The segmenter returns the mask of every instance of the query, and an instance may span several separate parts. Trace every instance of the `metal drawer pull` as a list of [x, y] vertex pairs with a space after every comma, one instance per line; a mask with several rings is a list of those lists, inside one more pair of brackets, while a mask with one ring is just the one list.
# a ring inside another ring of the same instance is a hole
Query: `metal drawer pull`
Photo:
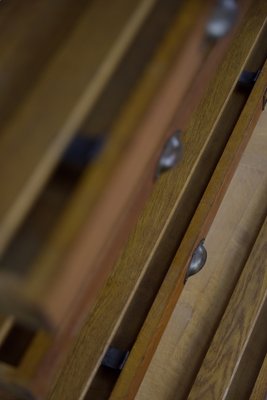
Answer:
[[235, 22], [238, 12], [238, 6], [235, 0], [218, 0], [217, 5], [213, 13], [206, 26], [206, 33], [209, 39], [218, 39], [224, 37], [232, 28]]
[[199, 272], [204, 266], [206, 262], [207, 258], [207, 251], [204, 245], [204, 240], [202, 240], [194, 251], [194, 252], [191, 259], [186, 276], [186, 280], [191, 276]]
[[182, 154], [182, 143], [180, 137], [180, 131], [176, 131], [167, 141], [161, 154], [160, 159], [158, 164], [156, 176], [158, 177], [164, 172], [172, 168], [180, 161]]

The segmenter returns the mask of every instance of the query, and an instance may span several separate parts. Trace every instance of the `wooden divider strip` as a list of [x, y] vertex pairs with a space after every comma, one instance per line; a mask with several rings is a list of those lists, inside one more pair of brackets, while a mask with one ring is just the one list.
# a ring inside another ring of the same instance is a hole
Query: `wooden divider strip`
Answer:
[[252, 393], [250, 397], [250, 400], [265, 400], [267, 395], [267, 354], [265, 357], [257, 379]]
[[[156, 298], [140, 333], [137, 339], [111, 396], [111, 399], [133, 399], [143, 378], [145, 372], [149, 364], [181, 292], [183, 286], [186, 269], [194, 249], [205, 236], [214, 217], [228, 185], [256, 123], [257, 119], [262, 108], [262, 95], [267, 83], [267, 66], [266, 64], [259, 79], [256, 84], [228, 142], [224, 152], [218, 164], [180, 246], [169, 270]], [[260, 12], [264, 12], [263, 23], [266, 19], [267, 7], [262, 3], [259, 8], [264, 7]], [[256, 27], [256, 19], [252, 18]]]
[[[120, 235], [121, 240], [125, 240], [124, 224], [139, 200], [139, 192], [146, 192], [151, 187], [155, 173], [155, 157], [157, 158], [166, 133], [166, 127], [172, 117], [178, 103], [203, 59], [204, 54], [198, 46], [202, 38], [198, 35], [203, 29], [204, 20], [199, 22], [189, 39], [190, 46], [185, 47], [185, 39], [195, 23], [202, 6], [195, 1], [187, 3], [183, 18], [178, 16], [177, 19], [142, 78], [114, 127], [109, 145], [94, 166], [87, 171], [46, 246], [32, 267], [32, 272], [25, 282], [18, 282], [17, 288], [5, 285], [7, 280], [3, 280], [3, 291], [8, 292], [9, 303], [11, 308], [15, 298], [20, 299], [21, 308], [17, 307], [13, 312], [19, 312], [19, 317], [31, 312], [39, 322], [46, 319], [52, 326], [62, 322], [62, 317], [70, 314], [70, 308], [83, 292], [91, 293], [91, 302], [110, 269], [116, 255], [114, 249], [118, 247], [114, 240]], [[186, 73], [186, 77], [181, 74], [186, 68], [195, 49], [195, 63]], [[103, 188], [104, 193], [94, 209], [90, 209]], [[119, 156], [121, 159], [111, 179], [108, 180]], [[130, 136], [135, 143], [126, 147]], [[155, 115], [159, 114], [162, 116], [160, 125]], [[172, 73], [166, 77], [171, 65], [173, 66]], [[182, 55], [186, 55], [186, 60], [181, 62]], [[179, 87], [183, 80], [183, 87], [179, 93]], [[156, 99], [152, 100], [157, 93]], [[145, 110], [147, 114], [143, 117]]]
[[47, 65], [31, 92], [4, 126], [1, 133], [0, 142], [0, 181], [3, 186], [0, 207], [0, 253], [4, 249], [19, 224], [27, 212], [55, 166], [69, 141], [81, 124], [105, 86], [137, 32], [154, 5], [156, 0], [143, 0], [133, 1], [115, 0], [111, 2], [101, 1], [91, 1], [71, 35]]
[[[237, 372], [246, 348], [248, 342], [258, 318], [260, 312], [267, 300], [267, 220], [265, 219], [261, 230], [233, 294], [206, 356], [190, 392], [188, 399], [226, 399], [232, 383]], [[257, 346], [257, 342], [253, 345]]]
[[58, 0], [52, 3], [46, 2], [37, 2], [34, 0], [29, 0], [26, 2], [10, 2], [2, 1], [0, 4], [0, 46], [1, 50], [0, 67], [1, 84], [0, 101], [0, 117], [1, 128], [14, 111], [16, 107], [20, 107], [29, 92], [51, 58], [64, 42], [77, 23], [81, 14], [86, 8], [86, 0], [78, 0], [74, 2], [71, 0]]

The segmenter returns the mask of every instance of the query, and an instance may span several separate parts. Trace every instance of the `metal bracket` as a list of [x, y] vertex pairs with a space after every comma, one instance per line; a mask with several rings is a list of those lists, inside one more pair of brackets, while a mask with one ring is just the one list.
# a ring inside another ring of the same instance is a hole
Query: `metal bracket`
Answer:
[[255, 72], [244, 70], [241, 74], [238, 81], [238, 87], [242, 89], [245, 89], [252, 90], [253, 87], [258, 78], [259, 75], [261, 71], [260, 69]]
[[109, 347], [102, 361], [101, 365], [103, 366], [111, 369], [121, 371], [128, 357], [129, 353], [129, 351], [124, 351], [120, 349], [113, 347]]
[[102, 135], [97, 136], [93, 137], [84, 136], [82, 134], [75, 136], [67, 148], [63, 156], [63, 164], [71, 166], [77, 169], [82, 169], [87, 166], [87, 164], [94, 160], [98, 155], [102, 149], [104, 145], [104, 136]]

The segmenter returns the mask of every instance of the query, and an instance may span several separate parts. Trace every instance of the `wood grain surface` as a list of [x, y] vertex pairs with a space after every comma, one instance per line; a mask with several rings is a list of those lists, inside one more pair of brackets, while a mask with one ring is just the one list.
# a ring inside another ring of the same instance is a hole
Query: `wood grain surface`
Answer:
[[77, 23], [77, 21], [86, 8], [86, 0], [77, 0], [75, 3], [70, 0], [61, 0], [51, 3], [31, 0], [22, 3], [17, 1], [5, 2], [1, 2], [0, 7], [0, 47], [1, 51], [0, 66], [1, 81], [0, 104], [0, 111], [1, 129], [16, 107], [19, 107], [40, 76], [46, 65], [68, 36]]
[[[196, 63], [192, 63], [182, 89], [178, 90], [181, 85], [181, 70], [185, 69], [192, 54], [203, 38], [198, 35], [205, 22], [201, 19], [189, 39], [188, 46], [184, 47], [184, 41], [193, 24], [201, 5], [193, 2], [188, 4], [182, 17], [178, 16], [169, 34], [145, 73], [117, 124], [114, 128], [114, 136], [106, 151], [93, 168], [88, 169], [50, 239], [33, 266], [32, 271], [24, 286], [22, 281], [18, 290], [23, 292], [23, 297], [16, 293], [15, 284], [10, 283], [8, 291], [11, 305], [15, 303], [20, 317], [32, 311], [32, 319], [43, 320], [45, 313], [50, 321], [58, 324], [69, 308], [83, 292], [90, 293], [92, 300], [103, 282], [117, 253], [118, 242], [114, 242], [117, 236], [124, 240], [123, 224], [130, 214], [136, 212], [139, 191], [141, 199], [153, 183], [156, 153], [164, 142], [164, 128], [173, 114], [188, 84], [203, 58], [203, 52], [199, 48], [196, 55]], [[112, 179], [105, 185], [113, 167], [121, 155], [120, 150], [126, 145], [125, 141], [143, 112], [169, 67], [174, 56], [173, 72], [167, 77], [148, 111], [147, 115], [136, 132], [135, 145], [124, 149], [122, 162], [116, 170]], [[100, 188], [106, 188], [95, 208], [91, 211], [91, 206], [98, 197]], [[23, 298], [30, 304], [25, 313]], [[135, 164], [138, 156], [139, 163]], [[152, 72], [156, 67], [156, 74]], [[120, 231], [116, 237], [116, 230]], [[85, 276], [87, 284], [85, 289]], [[8, 305], [6, 300], [3, 304]]]
[[[162, 185], [162, 191], [156, 190], [156, 195], [155, 200], [160, 193], [165, 208], [158, 209], [162, 201], [156, 201], [147, 214], [147, 221], [142, 218], [137, 232], [134, 233], [131, 243], [138, 245], [138, 251], [132, 251], [133, 247], [129, 247], [124, 254], [120, 260], [119, 265], [111, 276], [100, 300], [93, 312], [88, 322], [82, 330], [80, 335], [67, 361], [68, 368], [64, 369], [60, 376], [55, 393], [62, 393], [61, 391], [66, 389], [65, 382], [70, 382], [70, 379], [74, 379], [77, 384], [71, 386], [79, 390], [81, 386], [77, 381], [82, 378], [81, 371], [90, 371], [91, 365], [93, 366], [94, 370], [101, 361], [101, 355], [103, 355], [107, 345], [107, 337], [112, 337], [117, 325], [123, 315], [121, 310], [125, 310], [129, 296], [129, 292], [133, 293], [129, 287], [135, 287], [144, 272], [143, 267], [145, 259], [146, 244], [151, 250], [151, 238], [153, 243], [154, 232], [160, 231], [160, 227], [159, 220], [154, 220], [154, 224], [151, 225], [150, 217], [152, 212], [153, 217], [162, 218], [162, 224], [166, 219], [171, 207], [170, 201], [172, 194], [174, 199], [182, 186], [174, 187], [171, 180], [175, 176], [176, 183], [182, 178], [181, 186], [185, 180], [182, 177], [192, 164], [189, 161], [189, 165], [186, 163], [174, 172], [172, 178], [169, 177], [170, 191], [168, 197], [168, 205], [166, 201], [166, 179]], [[205, 106], [208, 104], [214, 109], [214, 100], [215, 93], [221, 86], [217, 80], [212, 93], [212, 98], [206, 99]], [[199, 142], [199, 122], [197, 117], [195, 123], [195, 130], [196, 140], [193, 131], [191, 136], [192, 143]], [[225, 102], [226, 89], [223, 96], [218, 96], [219, 101]], [[149, 220], [149, 229], [146, 231], [142, 229]], [[246, 42], [240, 36], [240, 41], [237, 47]], [[225, 75], [222, 69], [221, 78], [225, 81]], [[123, 266], [127, 266], [125, 273], [122, 276]], [[191, 153], [186, 153], [192, 163]], [[118, 319], [114, 320], [116, 314], [120, 316]], [[232, 50], [236, 55], [236, 46]], [[198, 117], [203, 111], [203, 107], [199, 112]], [[194, 147], [189, 147], [192, 153]], [[243, 32], [247, 32], [247, 25]], [[236, 75], [236, 79], [239, 74], [235, 70]], [[97, 345], [90, 345], [90, 343], [97, 343]], [[100, 320], [102, 329], [99, 329]], [[247, 56], [242, 61], [246, 62]], [[210, 123], [213, 127], [214, 120]], [[73, 394], [69, 391], [69, 397]], [[258, 22], [255, 27], [259, 28]], [[206, 115], [211, 115], [208, 111]], [[145, 234], [150, 231], [150, 235]], [[112, 303], [109, 298], [113, 299]], [[203, 119], [203, 127], [205, 126]], [[88, 379], [87, 375], [84, 379]]]
[[255, 241], [267, 211], [267, 113], [263, 112], [244, 153], [218, 212], [206, 238], [205, 243], [208, 254], [207, 263], [201, 272], [188, 280], [182, 293], [149, 367], [136, 397], [137, 400], [170, 400], [174, 399], [181, 400], [187, 398], [188, 394], [215, 332], [246, 261]]
[[[155, 164], [165, 140], [164, 129], [169, 122], [189, 84], [203, 59], [203, 54], [200, 50], [196, 52], [195, 61], [190, 56], [199, 48], [199, 35], [203, 26], [202, 18], [197, 24], [194, 32], [189, 37], [186, 48], [184, 48], [184, 40], [193, 23], [192, 14], [192, 6], [190, 6], [191, 16], [181, 25], [176, 21], [171, 33], [171, 49], [162, 44], [158, 52], [135, 91], [130, 101], [126, 106], [127, 110], [118, 120], [114, 129], [114, 139], [108, 145], [107, 153], [86, 173], [62, 219], [36, 264], [33, 274], [26, 284], [25, 293], [38, 301], [52, 322], [58, 323], [74, 301], [83, 290], [90, 294], [93, 299], [107, 276], [118, 254], [118, 238], [125, 239], [124, 224], [136, 209], [138, 203], [151, 187], [155, 176]], [[150, 72], [166, 55], [171, 59], [175, 55], [171, 71], [164, 80], [157, 93], [154, 92], [159, 80], [168, 67], [168, 59], [156, 77]], [[131, 130], [131, 124], [135, 125], [151, 97], [153, 93], [155, 96], [140, 124], [132, 133], [134, 142], [121, 153], [122, 145]], [[110, 179], [106, 180], [110, 175], [112, 168], [118, 157], [121, 158]], [[192, 62], [185, 77], [181, 73], [189, 63], [190, 59]], [[119, 145], [113, 144], [119, 137], [123, 140]], [[102, 196], [98, 199], [99, 187], [103, 188]], [[90, 210], [93, 199], [98, 203]], [[85, 278], [88, 286], [83, 289]], [[62, 272], [60, 279], [54, 279]], [[174, 32], [179, 33], [175, 38], [174, 44]]]
[[[91, 1], [81, 18], [66, 42], [52, 58], [29, 94], [2, 129], [0, 140], [0, 182], [4, 187], [1, 198], [0, 207], [0, 230], [1, 234], [0, 249], [2, 251], [46, 181], [69, 141], [81, 124], [105, 86], [129, 45], [132, 41], [146, 17], [153, 7], [155, 0], [126, 1], [117, 0], [111, 4], [104, 1]], [[101, 26], [106, 26], [104, 31]]]
[[[245, 53], [241, 53], [244, 55], [244, 58], [241, 57], [241, 61], [239, 65], [238, 63], [237, 69], [241, 68], [246, 60], [247, 58], [247, 53], [245, 56]], [[34, 365], [36, 361], [33, 362], [32, 360], [28, 363], [31, 364], [32, 362], [32, 370], [30, 366], [29, 369], [30, 371], [31, 369], [31, 373], [34, 377], [36, 365]], [[232, 74], [230, 81], [231, 81], [232, 78], [232, 82], [231, 84], [228, 88], [228, 90], [230, 86], [230, 90], [234, 85], [234, 81], [235, 83], [236, 79], [235, 77], [234, 79]], [[44, 369], [43, 371], [43, 378], [42, 376], [43, 381], [47, 379], [47, 375], [44, 373]], [[253, 40], [255, 39], [255, 35], [254, 37], [247, 47], [250, 48], [249, 45], [253, 47]], [[78, 382], [75, 390], [80, 390], [80, 388], [78, 388]], [[49, 341], [47, 342], [45, 337], [43, 344], [44, 343], [48, 343]], [[27, 364], [22, 363], [22, 367], [24, 365], [29, 365], [26, 363]], [[25, 371], [25, 375], [27, 375], [27, 373], [29, 372]], [[38, 344], [38, 339], [40, 339], [40, 337], [37, 338], [37, 342]], [[258, 34], [261, 29], [259, 27]], [[38, 360], [38, 356], [37, 356], [35, 360]], [[82, 397], [84, 394], [84, 390], [83, 388], [83, 392]], [[79, 367], [79, 371], [81, 371], [80, 366]], [[225, 99], [221, 102], [224, 103]], [[24, 361], [25, 361], [27, 357], [26, 357]], [[84, 351], [84, 350], [85, 349], [81, 350]], [[42, 353], [42, 351], [39, 352]], [[42, 386], [41, 383], [40, 386]], [[257, 32], [256, 35], [257, 37]], [[253, 33], [252, 36], [253, 38]], [[218, 114], [217, 117], [218, 119]], [[213, 122], [214, 124], [214, 119]], [[76, 349], [77, 351], [77, 346]]]
[[[191, 1], [184, 9], [183, 19], [178, 15], [173, 26], [161, 47], [160, 51], [156, 58], [155, 63], [148, 69], [146, 78], [148, 78], [156, 64], [160, 63], [161, 67], [156, 75], [154, 73], [147, 83], [147, 93], [150, 97], [153, 93], [153, 87], [158, 80], [160, 80], [162, 75], [168, 66], [169, 60], [171, 60], [177, 48], [181, 46], [186, 35], [192, 23], [193, 14], [196, 18], [198, 15], [198, 11], [202, 6], [195, 1]], [[20, 372], [25, 376], [30, 377], [34, 376], [33, 380], [35, 387], [39, 388], [40, 384], [47, 387], [48, 370], [50, 375], [52, 375], [51, 360], [53, 358], [53, 368], [56, 368], [57, 361], [55, 361], [55, 356], [60, 357], [65, 347], [64, 337], [59, 336], [47, 358], [45, 365], [45, 374], [43, 369], [40, 367], [40, 372], [36, 372], [34, 368], [40, 361], [40, 349], [44, 349], [44, 353], [50, 344], [50, 338], [41, 334], [37, 336], [36, 340], [21, 364]], [[69, 324], [68, 329], [68, 335], [72, 337], [75, 332], [76, 334], [76, 326], [73, 326], [73, 320], [76, 325], [77, 323], [77, 316], [76, 312]], [[134, 102], [139, 100], [137, 94], [144, 96], [144, 86], [140, 85], [137, 91]], [[136, 103], [138, 113], [140, 110], [140, 104]], [[119, 130], [119, 134], [123, 134], [124, 130]], [[78, 209], [81, 204], [77, 202]], [[35, 383], [39, 380], [41, 384]], [[68, 235], [68, 230], [64, 232]], [[84, 372], [88, 374], [89, 370]], [[38, 379], [35, 376], [39, 374]]]
[[122, 398], [128, 399], [134, 398], [143, 377], [177, 301], [182, 289], [186, 268], [194, 249], [205, 236], [220, 204], [230, 180], [253, 130], [262, 107], [262, 95], [266, 82], [267, 72], [265, 64], [262, 77], [262, 82], [258, 81], [237, 123], [229, 141], [210, 181], [202, 199], [185, 235], [161, 288], [138, 337], [112, 394], [111, 399]]
[[250, 400], [266, 400], [267, 394], [267, 356], [265, 356], [262, 366], [259, 372], [259, 374], [252, 393], [250, 397]]
[[265, 221], [254, 246], [225, 312], [220, 324], [198, 374], [188, 398], [189, 399], [226, 399], [235, 375], [237, 372], [246, 348], [249, 339], [252, 333], [260, 312], [266, 303], [267, 285], [267, 221]]

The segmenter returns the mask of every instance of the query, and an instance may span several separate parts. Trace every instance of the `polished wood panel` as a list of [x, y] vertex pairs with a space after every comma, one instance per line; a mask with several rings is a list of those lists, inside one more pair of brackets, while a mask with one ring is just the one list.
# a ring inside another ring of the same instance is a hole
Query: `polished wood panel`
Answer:
[[69, 141], [81, 124], [105, 86], [126, 50], [155, 3], [155, 0], [126, 1], [118, 0], [111, 4], [104, 1], [91, 1], [83, 13], [81, 19], [64, 44], [47, 65], [37, 82], [16, 111], [8, 120], [2, 129], [0, 140], [1, 161], [0, 168], [0, 180], [3, 187], [0, 206], [1, 235], [0, 244], [1, 253], [46, 181]]
[[252, 393], [250, 397], [250, 400], [261, 400], [261, 399], [265, 400], [267, 395], [267, 356], [265, 356], [265, 358], [259, 373], [259, 375], [256, 382]]
[[177, 301], [182, 289], [187, 265], [194, 249], [198, 244], [206, 235], [220, 203], [225, 193], [228, 184], [238, 163], [255, 125], [262, 108], [262, 96], [266, 85], [267, 71], [266, 66], [263, 70], [262, 80], [257, 82], [251, 95], [242, 113], [228, 142], [224, 152], [209, 183], [201, 201], [178, 250], [172, 264], [155, 300], [141, 331], [135, 343], [128, 359], [115, 387], [114, 391], [111, 398], [133, 398], [136, 393], [160, 339]]
[[227, 398], [228, 393], [231, 389], [232, 383], [240, 365], [248, 342], [258, 318], [260, 312], [264, 307], [266, 301], [267, 287], [267, 275], [266, 271], [267, 259], [267, 221], [265, 221], [255, 244], [224, 314], [220, 324], [194, 383], [188, 399], [223, 399]]
[[45, 2], [32, 0], [28, 0], [22, 3], [18, 1], [1, 2], [0, 7], [0, 47], [1, 51], [0, 66], [1, 81], [0, 104], [0, 118], [2, 127], [14, 110], [23, 102], [25, 97], [36, 83], [47, 63], [64, 42], [66, 38], [75, 27], [79, 18], [86, 7], [86, 0], [77, 0], [75, 3], [70, 0], [60, 0], [56, 2]]
[[[199, 20], [199, 11], [202, 7], [197, 1], [186, 3], [185, 14], [179, 14], [170, 31], [142, 78], [114, 127], [109, 145], [95, 164], [87, 170], [78, 187], [45, 247], [32, 267], [32, 271], [24, 284], [20, 282], [17, 291], [14, 286], [3, 284], [9, 294], [11, 311], [16, 313], [21, 318], [25, 314], [32, 314], [33, 319], [57, 325], [70, 310], [84, 293], [90, 293], [92, 301], [111, 268], [119, 249], [119, 242], [125, 240], [125, 222], [131, 220], [136, 213], [140, 203], [153, 184], [157, 160], [166, 134], [165, 128], [204, 57], [200, 44], [203, 40], [203, 34], [206, 18], [205, 12], [190, 34], [194, 21]], [[126, 147], [130, 135], [135, 143]], [[171, 64], [172, 72], [166, 77]], [[197, 52], [192, 63], [191, 55]], [[16, 311], [11, 308], [15, 302]], [[142, 118], [145, 109], [147, 114]], [[112, 179], [108, 178], [113, 171]], [[121, 163], [116, 161], [121, 157]], [[155, 99], [150, 101], [156, 93]], [[79, 304], [77, 308], [82, 312]], [[98, 198], [101, 192], [103, 197]], [[141, 121], [140, 126], [135, 126]], [[93, 207], [97, 199], [97, 205]], [[1, 304], [7, 304], [7, 300]], [[31, 313], [32, 305], [34, 309]]]
[[[20, 295], [22, 292], [22, 300], [28, 300], [30, 307], [26, 310], [32, 313], [33, 318], [39, 319], [50, 320], [56, 324], [60, 325], [60, 333], [53, 342], [50, 335], [38, 332], [33, 342], [22, 361], [16, 370], [12, 368], [11, 372], [6, 370], [4, 365], [1, 366], [5, 372], [2, 373], [4, 378], [1, 383], [4, 387], [11, 388], [11, 392], [13, 391], [19, 390], [19, 396], [29, 396], [29, 390], [31, 390], [38, 395], [44, 393], [45, 389], [50, 381], [50, 377], [54, 374], [62, 360], [61, 357], [68, 348], [69, 344], [77, 334], [77, 331], [82, 319], [82, 314], [86, 309], [88, 313], [88, 304], [90, 305], [90, 299], [83, 293], [87, 293], [90, 288], [94, 289], [92, 284], [88, 287], [84, 280], [84, 277], [88, 278], [86, 273], [85, 275], [85, 265], [87, 261], [88, 249], [83, 253], [81, 254], [81, 249], [78, 244], [75, 251], [83, 256], [80, 258], [70, 257], [72, 261], [72, 266], [69, 270], [67, 267], [67, 273], [62, 275], [61, 272], [62, 265], [57, 261], [61, 261], [62, 254], [64, 258], [65, 256], [70, 244], [72, 245], [72, 239], [76, 244], [79, 239], [76, 229], [81, 229], [85, 218], [85, 213], [78, 208], [74, 210], [74, 218], [65, 225], [59, 225], [64, 228], [71, 227], [70, 231], [63, 229], [55, 230], [59, 236], [53, 235], [53, 239], [59, 237], [59, 241], [54, 248], [54, 243], [52, 239], [48, 244], [47, 249], [51, 250], [47, 258], [42, 254], [35, 266], [36, 270], [26, 284], [26, 288], [24, 287], [21, 293], [18, 289], [19, 294], [16, 298], [15, 308], [19, 309]], [[197, 165], [193, 163], [196, 161], [194, 159], [189, 166], [193, 168], [193, 173], [195, 178], [200, 175], [200, 171], [196, 173], [197, 167], [200, 168], [208, 154], [207, 148], [211, 149], [216, 138], [214, 126], [217, 125], [218, 119], [220, 119], [221, 113], [229, 104], [228, 100], [234, 89], [237, 78], [241, 68], [246, 65], [247, 59], [254, 47], [256, 41], [262, 31], [262, 26], [260, 23], [257, 32], [252, 29], [252, 40], [246, 45], [247, 53], [240, 51], [239, 55], [241, 60], [237, 64], [235, 72], [231, 74], [227, 85], [227, 90], [222, 93], [223, 94], [220, 107], [218, 106], [216, 110], [217, 114], [214, 119], [209, 121], [209, 129], [205, 131], [201, 140], [197, 142], [196, 146], [192, 147], [194, 155], [197, 155]], [[180, 96], [177, 96], [177, 102], [170, 111], [165, 108], [162, 125], [156, 126], [158, 135], [157, 138], [157, 144], [161, 143], [161, 142], [169, 130], [169, 124], [167, 123], [171, 118], [170, 116], [174, 114], [182, 97], [182, 94], [186, 92], [187, 85], [200, 69], [200, 66], [203, 60], [203, 52], [199, 52], [202, 54], [197, 54], [196, 63], [192, 64], [190, 70], [188, 67], [188, 81], [184, 82], [185, 84], [181, 91]], [[185, 64], [183, 64], [181, 69], [175, 69], [177, 75], [184, 76], [177, 73], [183, 71], [186, 64], [196, 49], [195, 45], [201, 42], [195, 42], [194, 36], [198, 37], [199, 27], [197, 24], [196, 29], [189, 38], [189, 47], [184, 46], [181, 52], [183, 60], [185, 60]], [[174, 90], [175, 86], [173, 84], [174, 80], [178, 84], [171, 74], [170, 81], [167, 80], [162, 87], [165, 88], [167, 93], [166, 97], [162, 96], [161, 102], [154, 101], [157, 106], [154, 108], [154, 102], [152, 103], [153, 107], [151, 108], [147, 114], [149, 116], [152, 108], [154, 109], [152, 114], [156, 115], [155, 110], [160, 109], [162, 104], [166, 102], [169, 98], [171, 103], [174, 95], [173, 92], [167, 90], [166, 87]], [[73, 385], [73, 392], [69, 394], [65, 389], [64, 397], [67, 395], [72, 396], [83, 398], [85, 395], [87, 388], [92, 377], [87, 375], [84, 380], [82, 385], [78, 388], [77, 375], [75, 378], [75, 385]], [[14, 287], [6, 285], [7, 281], [2, 280], [1, 284], [4, 290], [1, 292], [2, 300], [7, 298], [11, 290], [11, 301], [12, 299], [12, 291]], [[202, 189], [198, 190], [194, 200], [196, 202], [207, 182], [213, 167], [211, 161], [209, 164], [209, 170], [205, 171], [205, 176], [204, 183], [202, 183]], [[156, 159], [155, 153], [160, 150], [154, 146], [149, 154], [150, 163], [153, 164], [150, 171], [154, 170], [154, 163]], [[192, 136], [192, 142], [186, 139], [186, 153], [188, 158], [188, 150], [195, 139], [198, 139], [197, 130], [197, 123], [195, 126], [195, 135]], [[115, 242], [114, 237], [106, 235], [109, 239], [105, 258], [110, 257], [109, 246], [113, 248]], [[191, 170], [185, 170], [187, 173], [182, 180], [182, 185], [177, 189], [183, 191], [185, 183], [188, 183], [188, 178], [191, 177]], [[78, 205], [78, 198], [83, 200], [85, 205], [90, 208], [87, 202], [88, 198], [86, 196], [88, 188], [84, 192], [80, 189], [82, 193], [81, 197], [76, 198]], [[186, 36], [191, 26], [187, 21], [182, 27]], [[222, 142], [216, 145], [217, 157], [220, 153], [223, 146]], [[179, 202], [178, 208], [182, 206], [182, 201], [178, 200], [177, 199], [177, 193], [176, 191], [175, 208], [177, 205], [177, 201]], [[78, 269], [73, 267], [77, 267], [76, 260], [80, 261], [84, 257]], [[116, 163], [112, 156], [110, 161], [113, 168]], [[111, 225], [117, 228], [116, 221], [111, 219]], [[68, 306], [75, 302], [77, 297], [77, 302], [73, 308], [73, 309]], [[129, 197], [131, 197], [131, 202], [133, 202], [133, 196], [129, 188]], [[172, 213], [174, 209], [173, 203], [168, 210]], [[120, 175], [119, 173], [118, 176], [125, 176], [127, 169]], [[203, 107], [209, 105], [209, 101], [205, 101]], [[75, 294], [73, 302], [70, 298], [72, 294]], [[40, 303], [35, 304], [36, 299], [41, 299]], [[79, 277], [75, 280], [76, 288], [73, 283], [78, 273]], [[154, 94], [152, 89], [149, 96], [153, 97]], [[203, 29], [204, 18], [201, 21], [201, 26]], [[66, 298], [68, 303], [58, 301], [60, 299], [65, 301]], [[59, 393], [61, 394], [62, 389], [59, 384]], [[92, 201], [98, 199], [96, 195], [94, 196]], [[195, 205], [191, 205], [191, 213], [195, 206]], [[161, 94], [165, 94], [164, 90], [157, 93]], [[52, 263], [48, 265], [46, 262], [52, 260]], [[138, 173], [141, 174], [141, 166], [138, 170]], [[116, 189], [118, 187], [113, 185], [112, 190]], [[93, 371], [94, 375], [96, 366], [94, 364]], [[216, 164], [216, 156], [212, 162]], [[102, 247], [97, 250], [101, 254]], [[89, 295], [92, 298], [93, 289]], [[82, 246], [86, 247], [86, 243], [83, 242]], [[103, 354], [101, 347], [99, 354]], [[108, 195], [105, 200], [108, 204]], [[105, 260], [103, 255], [103, 263], [106, 264]], [[75, 221], [78, 214], [77, 223], [77, 226]], [[87, 182], [92, 182], [90, 177]], [[75, 346], [75, 351], [80, 347]], [[227, 141], [227, 135], [225, 135], [225, 141]], [[131, 157], [125, 157], [127, 161]], [[92, 261], [98, 261], [97, 257]], [[129, 204], [125, 202], [126, 205], [130, 208]], [[43, 360], [45, 352], [46, 353], [44, 362]], [[80, 365], [79, 368], [75, 373], [80, 371]], [[138, 175], [136, 175], [136, 180], [138, 181]], [[122, 218], [127, 219], [124, 214]], [[94, 271], [92, 269], [92, 275], [94, 275]], [[65, 284], [69, 282], [69, 287]], [[55, 397], [55, 392], [51, 394]], [[193, 9], [196, 13], [197, 8]], [[154, 119], [151, 125], [153, 127]], [[117, 150], [122, 148], [118, 146]], [[102, 214], [103, 208], [99, 214]], [[39, 263], [40, 259], [44, 261]], [[59, 242], [58, 249], [56, 246]], [[257, 118], [253, 113], [253, 117]], [[202, 162], [198, 162], [200, 158]], [[87, 239], [91, 237], [89, 234]], [[169, 254], [169, 258], [173, 255]], [[243, 99], [242, 99], [240, 104], [242, 104]], [[236, 111], [236, 116], [239, 111]], [[92, 176], [97, 176], [98, 173]], [[73, 207], [73, 202], [70, 203]], [[120, 223], [120, 218], [117, 219]], [[98, 218], [96, 223], [99, 223]], [[40, 268], [37, 272], [37, 267]], [[230, 121], [233, 123], [234, 119]], [[96, 361], [99, 363], [100, 359]], [[87, 233], [83, 231], [82, 233]], [[53, 244], [49, 247], [51, 243]], [[142, 182], [146, 183], [147, 181]]]
[[229, 300], [258, 234], [267, 211], [267, 113], [263, 112], [244, 153], [218, 212], [206, 238], [205, 243], [208, 254], [208, 258], [204, 269], [187, 282], [157, 349], [136, 397], [137, 400], [145, 400], [151, 398], [158, 400], [176, 399], [181, 400], [187, 398], [188, 394]]

